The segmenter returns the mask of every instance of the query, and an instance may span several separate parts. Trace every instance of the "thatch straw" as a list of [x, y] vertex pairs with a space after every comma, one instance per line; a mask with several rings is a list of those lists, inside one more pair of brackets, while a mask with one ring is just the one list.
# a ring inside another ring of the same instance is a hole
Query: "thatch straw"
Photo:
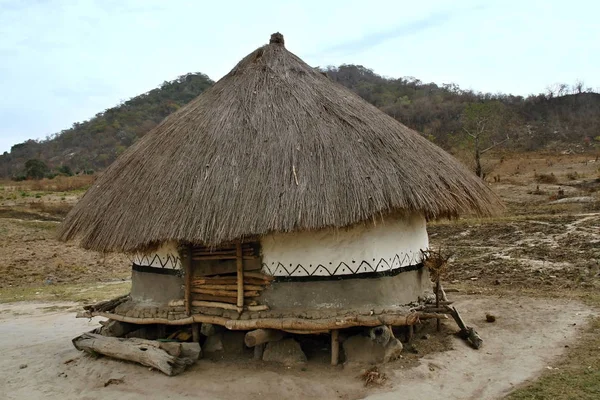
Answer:
[[172, 240], [211, 245], [252, 235], [347, 226], [395, 211], [420, 212], [429, 218], [452, 217], [467, 211], [486, 216], [498, 209], [500, 202], [487, 186], [447, 153], [343, 87], [333, 82], [284, 48], [282, 36], [273, 35], [271, 42], [248, 55], [228, 74], [203, 94], [170, 116], [117, 159], [94, 184], [67, 217], [59, 233], [62, 240], [80, 237], [82, 247], [103, 251], [133, 251], [161, 241]]

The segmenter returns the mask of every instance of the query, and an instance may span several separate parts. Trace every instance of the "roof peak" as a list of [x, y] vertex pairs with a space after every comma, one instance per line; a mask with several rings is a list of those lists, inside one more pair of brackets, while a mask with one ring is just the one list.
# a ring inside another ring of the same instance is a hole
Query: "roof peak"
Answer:
[[269, 44], [279, 44], [283, 46], [284, 44], [284, 37], [281, 33], [277, 32], [272, 34], [270, 39]]

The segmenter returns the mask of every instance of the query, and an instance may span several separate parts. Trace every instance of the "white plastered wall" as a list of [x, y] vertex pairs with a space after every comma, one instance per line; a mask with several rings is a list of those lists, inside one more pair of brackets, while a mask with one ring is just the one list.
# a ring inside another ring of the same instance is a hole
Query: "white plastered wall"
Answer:
[[394, 270], [421, 262], [421, 250], [428, 249], [428, 238], [426, 230], [426, 220], [421, 214], [390, 217], [384, 220], [357, 225], [344, 229], [327, 229], [310, 232], [283, 233], [267, 235], [261, 239], [263, 267], [263, 272], [270, 275], [299, 277], [306, 276], [326, 276], [351, 275], [360, 273], [379, 272]]
[[163, 243], [158, 249], [149, 253], [140, 253], [134, 254], [131, 258], [132, 263], [142, 266], [147, 266], [159, 268], [180, 269], [181, 267], [181, 262], [178, 251], [177, 242], [173, 241]]

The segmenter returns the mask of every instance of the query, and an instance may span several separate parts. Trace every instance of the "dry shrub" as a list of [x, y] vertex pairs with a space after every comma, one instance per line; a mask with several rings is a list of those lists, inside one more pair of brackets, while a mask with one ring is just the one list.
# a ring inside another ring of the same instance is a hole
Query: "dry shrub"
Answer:
[[422, 256], [422, 260], [424, 265], [430, 272], [431, 280], [435, 282], [443, 276], [444, 276], [447, 271], [448, 267], [448, 262], [452, 256], [451, 252], [445, 251], [440, 248], [436, 251], [432, 249], [425, 251], [421, 250]]
[[570, 172], [566, 174], [566, 178], [569, 180], [577, 180], [579, 178], [579, 174], [575, 171], [574, 172]]
[[556, 184], [558, 181], [557, 177], [552, 173], [550, 174], [537, 174], [534, 176], [535, 180], [538, 183], [551, 184]]
[[360, 377], [364, 382], [365, 386], [379, 386], [383, 384], [387, 379], [386, 373], [380, 372], [377, 366], [373, 366], [362, 373]]
[[65, 202], [57, 203], [34, 202], [29, 204], [30, 208], [39, 212], [47, 213], [52, 215], [59, 216], [63, 217], [67, 215], [70, 210], [72, 209], [73, 205]]

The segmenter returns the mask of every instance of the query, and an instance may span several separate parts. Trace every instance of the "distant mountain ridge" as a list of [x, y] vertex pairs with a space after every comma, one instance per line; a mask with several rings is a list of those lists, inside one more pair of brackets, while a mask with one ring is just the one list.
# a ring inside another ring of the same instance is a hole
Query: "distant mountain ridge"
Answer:
[[[495, 128], [489, 132], [487, 140], [493, 143], [505, 141], [503, 145], [515, 150], [537, 150], [555, 147], [580, 149], [600, 147], [600, 94], [584, 90], [581, 85], [570, 88], [562, 84], [560, 90], [527, 97], [466, 91], [453, 84], [438, 85], [434, 83], [424, 83], [414, 78], [385, 78], [364, 67], [355, 65], [343, 65], [339, 67], [320, 68], [331, 79], [349, 88], [365, 99], [404, 124], [418, 131], [444, 148], [451, 150], [468, 145], [463, 136], [468, 122], [464, 117], [473, 104], [489, 104], [492, 113], [501, 114], [501, 118], [495, 118]], [[214, 83], [209, 77], [201, 73], [190, 73], [164, 83], [159, 87], [98, 114], [94, 117], [55, 134], [48, 140], [37, 141], [31, 140], [12, 146], [11, 151], [0, 155], [0, 177], [13, 177], [23, 173], [25, 162], [31, 159], [40, 159], [54, 169], [67, 166], [75, 172], [104, 169], [129, 146], [144, 135], [172, 112], [191, 101]]]

